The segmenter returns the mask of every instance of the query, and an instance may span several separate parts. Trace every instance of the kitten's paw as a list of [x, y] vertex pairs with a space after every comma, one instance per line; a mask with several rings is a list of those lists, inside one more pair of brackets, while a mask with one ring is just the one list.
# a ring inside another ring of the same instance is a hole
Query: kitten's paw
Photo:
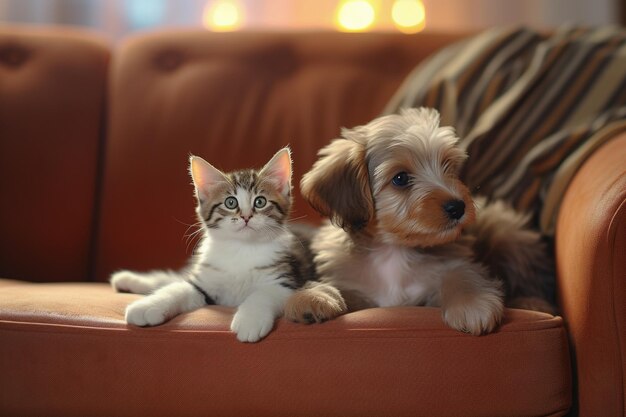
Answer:
[[457, 330], [477, 336], [483, 334], [491, 332], [497, 327], [503, 317], [504, 307], [501, 295], [496, 292], [486, 292], [482, 294], [471, 295], [463, 294], [456, 298], [446, 303], [442, 310], [443, 319], [449, 326]]
[[287, 300], [284, 311], [285, 318], [292, 321], [306, 324], [319, 323], [332, 319], [347, 312], [347, 307], [345, 302], [339, 291], [334, 287], [328, 284], [315, 283], [310, 285], [306, 288], [300, 290], [295, 293]]
[[167, 313], [164, 309], [154, 305], [154, 304], [142, 299], [130, 304], [126, 309], [125, 318], [127, 323], [139, 326], [155, 326], [164, 323], [167, 319]]
[[111, 276], [110, 281], [111, 284], [114, 289], [119, 292], [125, 292], [137, 294], [148, 294], [152, 289], [152, 287], [147, 285], [146, 277], [130, 271], [124, 270], [115, 273]]
[[248, 314], [238, 311], [235, 315], [231, 323], [231, 331], [235, 332], [239, 341], [244, 342], [257, 342], [267, 335], [272, 330], [274, 323], [274, 316], [263, 314]]

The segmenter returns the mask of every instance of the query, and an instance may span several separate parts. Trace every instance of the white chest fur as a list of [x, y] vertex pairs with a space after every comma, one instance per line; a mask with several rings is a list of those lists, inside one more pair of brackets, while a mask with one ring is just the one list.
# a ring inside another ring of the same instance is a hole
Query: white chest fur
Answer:
[[[421, 254], [410, 248], [388, 245], [377, 247], [361, 258], [362, 266], [360, 278], [354, 281], [357, 287], [353, 288], [364, 294], [380, 307], [407, 305], [417, 305], [426, 303], [437, 286], [437, 276], [421, 271], [420, 265], [432, 262], [432, 258]], [[427, 267], [423, 270], [432, 270]]]
[[194, 273], [202, 287], [215, 297], [217, 304], [231, 306], [238, 306], [254, 291], [261, 286], [272, 283], [277, 275], [272, 273], [274, 268], [265, 268], [276, 263], [284, 252], [287, 244], [286, 239], [281, 238], [268, 242], [250, 242], [235, 240], [214, 242], [209, 239], [205, 240], [199, 254]]

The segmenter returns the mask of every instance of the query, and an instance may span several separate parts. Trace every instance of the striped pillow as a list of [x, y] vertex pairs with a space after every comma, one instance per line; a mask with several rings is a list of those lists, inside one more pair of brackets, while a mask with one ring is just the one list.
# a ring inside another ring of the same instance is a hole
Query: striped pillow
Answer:
[[520, 210], [529, 211], [533, 216], [534, 226], [547, 236], [553, 236], [556, 216], [561, 198], [567, 184], [583, 161], [600, 145], [626, 129], [626, 30], [606, 27], [589, 29], [561, 28], [552, 34], [544, 34], [527, 29], [497, 29], [487, 31], [442, 50], [418, 66], [410, 75], [386, 107], [384, 114], [393, 113], [404, 107], [428, 106], [438, 109], [442, 115], [442, 123], [454, 126], [470, 156], [464, 168], [463, 178], [473, 191], [491, 198], [504, 198]]

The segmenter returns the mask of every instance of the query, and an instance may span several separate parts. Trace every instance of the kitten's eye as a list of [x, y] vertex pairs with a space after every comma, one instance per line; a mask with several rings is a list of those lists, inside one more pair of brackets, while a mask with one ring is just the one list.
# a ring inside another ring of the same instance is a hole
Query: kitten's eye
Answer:
[[400, 187], [404, 187], [408, 185], [409, 181], [409, 177], [407, 173], [405, 172], [398, 172], [392, 179], [392, 180], [393, 185]]
[[267, 201], [265, 197], [260, 196], [255, 199], [254, 204], [255, 208], [264, 208], [267, 203]]
[[225, 199], [224, 204], [228, 209], [234, 209], [238, 207], [238, 202], [236, 198], [231, 196]]

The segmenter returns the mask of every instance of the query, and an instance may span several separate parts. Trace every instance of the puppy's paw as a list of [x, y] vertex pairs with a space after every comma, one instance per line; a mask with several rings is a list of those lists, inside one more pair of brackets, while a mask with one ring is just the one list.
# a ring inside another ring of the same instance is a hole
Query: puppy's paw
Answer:
[[233, 318], [230, 328], [237, 335], [237, 339], [242, 342], [257, 342], [267, 335], [272, 330], [274, 323], [274, 317], [268, 314], [253, 314], [245, 313], [241, 311], [238, 311]]
[[324, 284], [316, 283], [294, 293], [286, 302], [284, 313], [285, 318], [292, 321], [306, 324], [319, 323], [332, 319], [347, 312], [347, 307], [345, 301], [338, 290], [334, 287], [328, 284]]
[[119, 292], [124, 292], [138, 294], [147, 294], [153, 289], [148, 284], [146, 277], [140, 274], [125, 270], [114, 273], [109, 280], [114, 289]]
[[167, 314], [164, 308], [160, 307], [145, 299], [141, 299], [132, 303], [126, 308], [125, 317], [127, 323], [139, 326], [155, 326], [163, 323], [168, 319]]
[[475, 294], [471, 295], [467, 294], [461, 295], [450, 301], [442, 308], [443, 320], [451, 327], [460, 331], [469, 333], [476, 336], [491, 332], [497, 327], [503, 317], [504, 307], [501, 295], [491, 292], [487, 292], [483, 294]]

